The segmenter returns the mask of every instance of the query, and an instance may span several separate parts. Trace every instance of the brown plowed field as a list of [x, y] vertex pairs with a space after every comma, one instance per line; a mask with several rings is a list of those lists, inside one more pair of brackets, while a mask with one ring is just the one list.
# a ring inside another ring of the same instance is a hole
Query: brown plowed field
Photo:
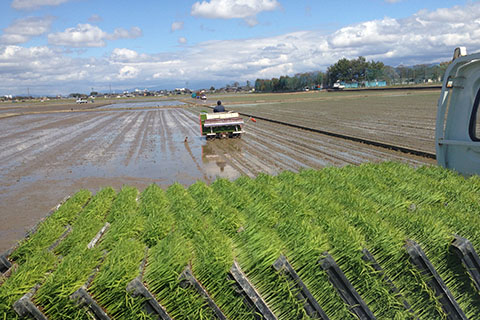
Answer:
[[411, 91], [399, 91], [315, 92], [296, 94], [256, 95], [230, 96], [223, 99], [228, 109], [267, 118], [340, 134], [347, 135], [431, 153], [435, 153], [434, 139], [437, 102], [441, 90]]
[[[66, 196], [72, 194], [81, 188], [87, 188], [95, 192], [101, 187], [109, 185], [119, 188], [125, 183], [142, 189], [153, 182], [163, 186], [178, 182], [188, 185], [199, 179], [210, 182], [218, 176], [232, 179], [242, 175], [254, 176], [261, 172], [274, 174], [284, 170], [298, 170], [303, 167], [320, 168], [326, 166], [340, 166], [371, 161], [398, 160], [417, 165], [434, 162], [429, 160], [404, 154], [258, 120], [257, 122], [247, 121], [244, 128], [247, 133], [240, 139], [231, 139], [207, 141], [199, 136], [198, 114], [202, 108], [193, 107], [189, 108], [166, 108], [154, 110], [100, 110], [87, 112], [35, 114], [0, 119], [0, 253], [24, 236], [25, 231], [37, 223], [46, 213]], [[303, 119], [309, 118], [302, 114]]]

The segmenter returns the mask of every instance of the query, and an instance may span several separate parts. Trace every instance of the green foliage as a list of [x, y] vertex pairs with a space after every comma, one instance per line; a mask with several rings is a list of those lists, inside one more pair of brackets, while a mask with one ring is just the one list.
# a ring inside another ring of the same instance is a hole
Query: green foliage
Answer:
[[383, 73], [384, 65], [381, 61], [374, 62], [376, 61], [367, 62], [365, 58], [360, 56], [356, 59], [349, 60], [345, 58], [341, 59], [327, 69], [328, 80], [330, 85], [336, 82], [337, 80], [342, 81], [347, 81], [349, 82], [354, 81], [358, 82], [374, 80], [379, 80], [383, 78]]
[[55, 240], [59, 238], [66, 229], [67, 225], [72, 223], [80, 212], [92, 194], [87, 190], [81, 190], [63, 204], [55, 212], [39, 225], [38, 230], [31, 236], [25, 239], [20, 245], [12, 254], [10, 258], [20, 262], [24, 262], [25, 257], [41, 250], [47, 249]]
[[[11, 305], [38, 283], [39, 288], [32, 299], [50, 319], [87, 319], [88, 315], [70, 300], [69, 296], [85, 283], [90, 275], [95, 274], [88, 290], [113, 319], [149, 319], [142, 309], [142, 298], [133, 298], [125, 289], [127, 284], [139, 274], [139, 267], [147, 251], [143, 282], [174, 319], [215, 319], [214, 314], [204, 298], [192, 287], [183, 283], [179, 276], [187, 265], [228, 319], [255, 319], [254, 312], [237, 293], [229, 274], [233, 261], [237, 262], [278, 319], [309, 319], [302, 302], [296, 299], [297, 290], [287, 276], [274, 270], [272, 264], [281, 254], [285, 255], [330, 319], [355, 319], [319, 265], [325, 251], [332, 255], [349, 280], [378, 319], [442, 319], [446, 317], [434, 293], [427, 285], [428, 279], [412, 265], [404, 246], [407, 239], [415, 240], [423, 249], [468, 318], [475, 318], [480, 312], [479, 294], [458, 259], [449, 252], [449, 245], [455, 233], [468, 238], [478, 251], [480, 247], [480, 181], [478, 177], [465, 178], [445, 169], [431, 166], [414, 169], [403, 164], [389, 162], [318, 170], [303, 170], [298, 173], [284, 172], [275, 177], [263, 174], [254, 179], [242, 177], [233, 182], [220, 178], [209, 186], [200, 181], [186, 189], [178, 183], [164, 191], [153, 184], [139, 195], [135, 188], [125, 187], [116, 195], [112, 188], [106, 188], [97, 193], [80, 213], [78, 204], [66, 204], [40, 226], [39, 231], [23, 243], [13, 255], [19, 265], [10, 278], [0, 278], [0, 318], [17, 319]], [[364, 247], [370, 251], [401, 294], [394, 294], [383, 276], [361, 258]], [[94, 249], [87, 249], [86, 245], [107, 221], [112, 225]], [[53, 252], [47, 250], [68, 223], [74, 229]], [[73, 199], [88, 201], [89, 192], [77, 194]], [[413, 307], [414, 315], [403, 308], [403, 298]]]

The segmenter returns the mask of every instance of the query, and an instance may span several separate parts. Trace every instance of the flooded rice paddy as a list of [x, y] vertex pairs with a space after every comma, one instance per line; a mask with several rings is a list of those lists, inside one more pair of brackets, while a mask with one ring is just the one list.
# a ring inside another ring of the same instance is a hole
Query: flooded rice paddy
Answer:
[[[95, 192], [103, 186], [111, 186], [118, 188], [126, 184], [142, 189], [153, 182], [165, 187], [175, 182], [189, 185], [200, 179], [209, 183], [219, 177], [234, 179], [242, 175], [253, 177], [262, 172], [273, 174], [286, 170], [298, 171], [302, 168], [316, 168], [392, 160], [406, 162], [413, 165], [430, 164], [431, 160], [326, 136], [259, 120], [255, 122], [245, 118], [245, 134], [241, 139], [207, 140], [200, 136], [198, 116], [202, 107], [171, 108], [113, 111], [107, 105], [105, 111], [23, 115], [0, 120], [0, 234], [0, 252], [8, 249], [65, 197], [85, 187]], [[148, 102], [152, 105], [158, 106], [159, 102]], [[142, 108], [147, 106], [145, 102], [137, 107]]]

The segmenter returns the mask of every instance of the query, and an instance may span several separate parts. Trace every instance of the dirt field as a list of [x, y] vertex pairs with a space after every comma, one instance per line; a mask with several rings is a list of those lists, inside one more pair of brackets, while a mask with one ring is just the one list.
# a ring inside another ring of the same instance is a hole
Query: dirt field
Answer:
[[211, 182], [218, 176], [232, 179], [242, 175], [254, 176], [261, 172], [274, 174], [284, 170], [298, 170], [303, 167], [341, 166], [371, 161], [398, 160], [418, 165], [432, 161], [386, 150], [261, 121], [247, 121], [245, 126], [246, 134], [240, 139], [207, 141], [199, 136], [198, 113], [205, 108], [192, 107], [188, 108], [167, 108], [151, 110], [107, 110], [23, 115], [0, 120], [0, 182], [0, 252], [7, 249], [24, 236], [25, 231], [34, 225], [65, 197], [84, 187], [96, 192], [101, 186], [111, 185], [118, 189], [125, 183], [142, 189], [154, 182], [162, 186], [166, 186], [176, 182], [188, 185], [199, 179]]
[[430, 153], [435, 153], [434, 137], [437, 101], [440, 94], [440, 90], [428, 90], [426, 91], [394, 91], [336, 92], [312, 92], [306, 93], [257, 95], [257, 94], [229, 96], [223, 98], [224, 103], [228, 109], [313, 128], [409, 148]]

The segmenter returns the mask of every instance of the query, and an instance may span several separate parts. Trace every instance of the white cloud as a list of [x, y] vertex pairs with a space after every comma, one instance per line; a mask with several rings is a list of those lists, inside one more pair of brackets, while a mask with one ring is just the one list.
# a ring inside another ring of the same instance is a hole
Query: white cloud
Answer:
[[57, 45], [73, 47], [101, 47], [106, 45], [105, 40], [107, 38], [108, 34], [99, 28], [99, 27], [88, 24], [79, 24], [74, 28], [67, 28], [64, 32], [53, 33], [48, 35], [48, 41], [50, 44]]
[[41, 35], [45, 33], [49, 30], [54, 18], [55, 17], [48, 16], [44, 17], [30, 17], [14, 20], [11, 25], [4, 29], [4, 34], [0, 36], [0, 43], [9, 44], [17, 44], [24, 43], [30, 40], [32, 37]]
[[390, 3], [397, 3], [403, 1], [401, 0], [385, 0], [385, 2]]
[[172, 23], [171, 28], [171, 32], [172, 32], [183, 29], [184, 25], [184, 22], [182, 21], [176, 21]]
[[187, 43], [187, 39], [184, 37], [180, 37], [179, 39], [178, 37], [178, 42], [181, 44], [186, 44]]
[[198, 2], [194, 3], [191, 10], [191, 15], [207, 18], [214, 19], [218, 18], [225, 19], [239, 18], [243, 19], [251, 26], [257, 24], [256, 15], [263, 11], [271, 11], [280, 7], [280, 4], [275, 0], [210, 0], [210, 2], [206, 1]]
[[136, 38], [142, 36], [142, 30], [137, 27], [133, 27], [129, 30], [121, 28], [115, 29], [113, 33], [109, 34], [98, 27], [87, 24], [78, 24], [77, 27], [69, 28], [62, 32], [53, 33], [48, 35], [48, 40], [49, 44], [63, 46], [80, 48], [81, 47], [102, 47], [106, 45], [106, 40], [116, 40], [122, 38]]
[[118, 77], [120, 80], [131, 79], [135, 78], [139, 75], [140, 71], [139, 69], [133, 66], [125, 66], [121, 68], [119, 72]]
[[131, 61], [138, 58], [140, 56], [139, 55], [136, 51], [125, 48], [115, 48], [112, 53], [110, 57], [113, 61]]
[[[72, 90], [85, 85], [86, 81], [100, 88], [109, 84], [125, 87], [159, 85], [171, 86], [175, 83], [196, 82], [208, 83], [213, 82], [227, 83], [233, 80], [241, 81], [275, 77], [286, 74], [324, 69], [341, 58], [355, 58], [361, 55], [369, 59], [380, 60], [390, 65], [438, 62], [450, 60], [454, 48], [463, 44], [470, 52], [480, 51], [480, 2], [432, 11], [423, 10], [405, 19], [382, 18], [344, 27], [330, 34], [317, 30], [306, 30], [271, 37], [215, 41], [207, 41], [188, 46], [181, 46], [178, 52], [162, 52], [155, 54], [146, 54], [125, 48], [114, 49], [111, 54], [96, 58], [74, 58], [65, 53], [63, 49], [43, 47], [0, 46], [0, 94], [10, 94], [13, 88], [39, 88], [39, 83], [48, 92], [59, 90]], [[95, 29], [98, 36], [83, 40], [84, 35], [80, 32], [79, 41], [84, 43], [105, 41], [114, 35]]]
[[11, 3], [12, 8], [19, 10], [25, 10], [36, 9], [43, 6], [56, 6], [69, 1], [71, 0], [13, 0], [12, 5]]

